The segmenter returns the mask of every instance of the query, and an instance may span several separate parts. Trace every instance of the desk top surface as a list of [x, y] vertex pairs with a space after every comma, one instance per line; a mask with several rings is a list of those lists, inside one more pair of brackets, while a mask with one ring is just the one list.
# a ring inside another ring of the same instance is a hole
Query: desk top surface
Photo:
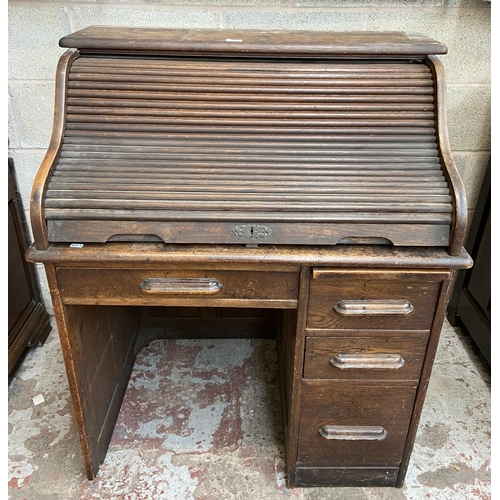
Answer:
[[189, 53], [189, 55], [224, 54], [270, 56], [290, 55], [351, 56], [379, 56], [445, 54], [448, 50], [443, 44], [417, 33], [356, 31], [348, 32], [245, 30], [213, 29], [188, 29], [132, 28], [101, 26], [90, 26], [60, 39], [60, 47], [77, 48], [83, 51], [125, 51], [129, 52], [146, 51], [157, 53]]
[[264, 245], [252, 249], [241, 245], [201, 245], [149, 243], [121, 243], [115, 242], [103, 244], [86, 244], [76, 248], [72, 247], [68, 244], [52, 244], [48, 250], [40, 251], [33, 246], [27, 251], [27, 260], [35, 262], [52, 263], [63, 265], [100, 265], [113, 267], [145, 264], [149, 265], [162, 264], [199, 264], [252, 265], [256, 267], [279, 265], [302, 266], [320, 266], [384, 268], [388, 267], [403, 268], [407, 267], [464, 269], [472, 266], [472, 260], [464, 248], [458, 256], [450, 256], [444, 248], [408, 247], [404, 248], [388, 246], [364, 245], [311, 246], [301, 245]]

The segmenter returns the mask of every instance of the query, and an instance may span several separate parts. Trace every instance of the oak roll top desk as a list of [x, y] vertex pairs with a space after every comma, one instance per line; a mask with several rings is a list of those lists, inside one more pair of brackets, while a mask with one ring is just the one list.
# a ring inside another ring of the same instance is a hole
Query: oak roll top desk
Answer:
[[[466, 223], [466, 204], [463, 186], [451, 156], [447, 133], [444, 70], [436, 55], [447, 53], [443, 44], [414, 33], [271, 31], [89, 27], [61, 39], [60, 46], [70, 49], [62, 55], [57, 71], [55, 119], [51, 142], [32, 189], [31, 214], [34, 242], [26, 258], [45, 265], [69, 382], [87, 477], [93, 479], [105, 457], [137, 351], [155, 336], [182, 336], [190, 328], [206, 338], [223, 329], [225, 335], [255, 335], [270, 329], [277, 340], [288, 486], [402, 486], [406, 473], [447, 304], [457, 270], [473, 265], [463, 246]], [[261, 311], [250, 320], [232, 322], [234, 333], [215, 311], [235, 309]], [[200, 308], [199, 321], [185, 322], [171, 313], [181, 307]]]

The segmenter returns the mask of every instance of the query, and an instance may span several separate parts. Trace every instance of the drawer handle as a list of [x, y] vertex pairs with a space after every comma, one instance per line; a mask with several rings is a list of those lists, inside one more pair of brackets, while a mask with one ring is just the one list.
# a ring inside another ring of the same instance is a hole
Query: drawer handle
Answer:
[[408, 300], [400, 299], [395, 299], [393, 300], [341, 300], [334, 306], [334, 310], [341, 315], [405, 315], [411, 313], [413, 310], [413, 305]]
[[387, 432], [383, 427], [377, 426], [344, 426], [324, 425], [318, 432], [323, 438], [331, 440], [383, 440], [387, 436]]
[[338, 353], [330, 361], [330, 363], [333, 367], [341, 369], [400, 369], [404, 364], [404, 359], [398, 354], [354, 354]]
[[149, 294], [214, 294], [220, 291], [223, 285], [217, 280], [213, 278], [147, 278], [140, 286], [142, 291]]

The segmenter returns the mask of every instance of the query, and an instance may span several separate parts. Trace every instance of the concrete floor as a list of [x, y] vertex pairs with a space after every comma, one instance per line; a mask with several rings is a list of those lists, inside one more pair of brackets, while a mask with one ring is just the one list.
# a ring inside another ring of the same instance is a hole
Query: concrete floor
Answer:
[[490, 477], [490, 378], [463, 333], [445, 323], [406, 481], [404, 488], [328, 488], [286, 489], [283, 471], [282, 435], [277, 384], [277, 365], [274, 342], [267, 340], [157, 340], [139, 354], [107, 456], [96, 479], [91, 482], [85, 478], [58, 336], [53, 331], [43, 347], [31, 349], [9, 382], [9, 421], [8, 498], [13, 500], [138, 499], [169, 500], [276, 499], [280, 498], [329, 500], [400, 499], [466, 500], [491, 498]]

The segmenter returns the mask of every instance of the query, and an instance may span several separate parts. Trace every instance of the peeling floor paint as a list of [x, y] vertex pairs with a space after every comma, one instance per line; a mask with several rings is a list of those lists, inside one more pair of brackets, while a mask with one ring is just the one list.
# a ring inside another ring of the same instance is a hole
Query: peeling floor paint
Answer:
[[[54, 331], [43, 347], [30, 350], [9, 383], [9, 429], [8, 498], [12, 500], [188, 500], [260, 499], [341, 500], [385, 499], [390, 500], [485, 500], [491, 498], [490, 467], [490, 378], [471, 347], [470, 340], [459, 330], [445, 323], [404, 488], [310, 488], [286, 489], [275, 342], [261, 339], [227, 340], [158, 340], [139, 352], [106, 459], [94, 481], [85, 478], [59, 341]], [[42, 394], [44, 401], [35, 406], [31, 398]]]

